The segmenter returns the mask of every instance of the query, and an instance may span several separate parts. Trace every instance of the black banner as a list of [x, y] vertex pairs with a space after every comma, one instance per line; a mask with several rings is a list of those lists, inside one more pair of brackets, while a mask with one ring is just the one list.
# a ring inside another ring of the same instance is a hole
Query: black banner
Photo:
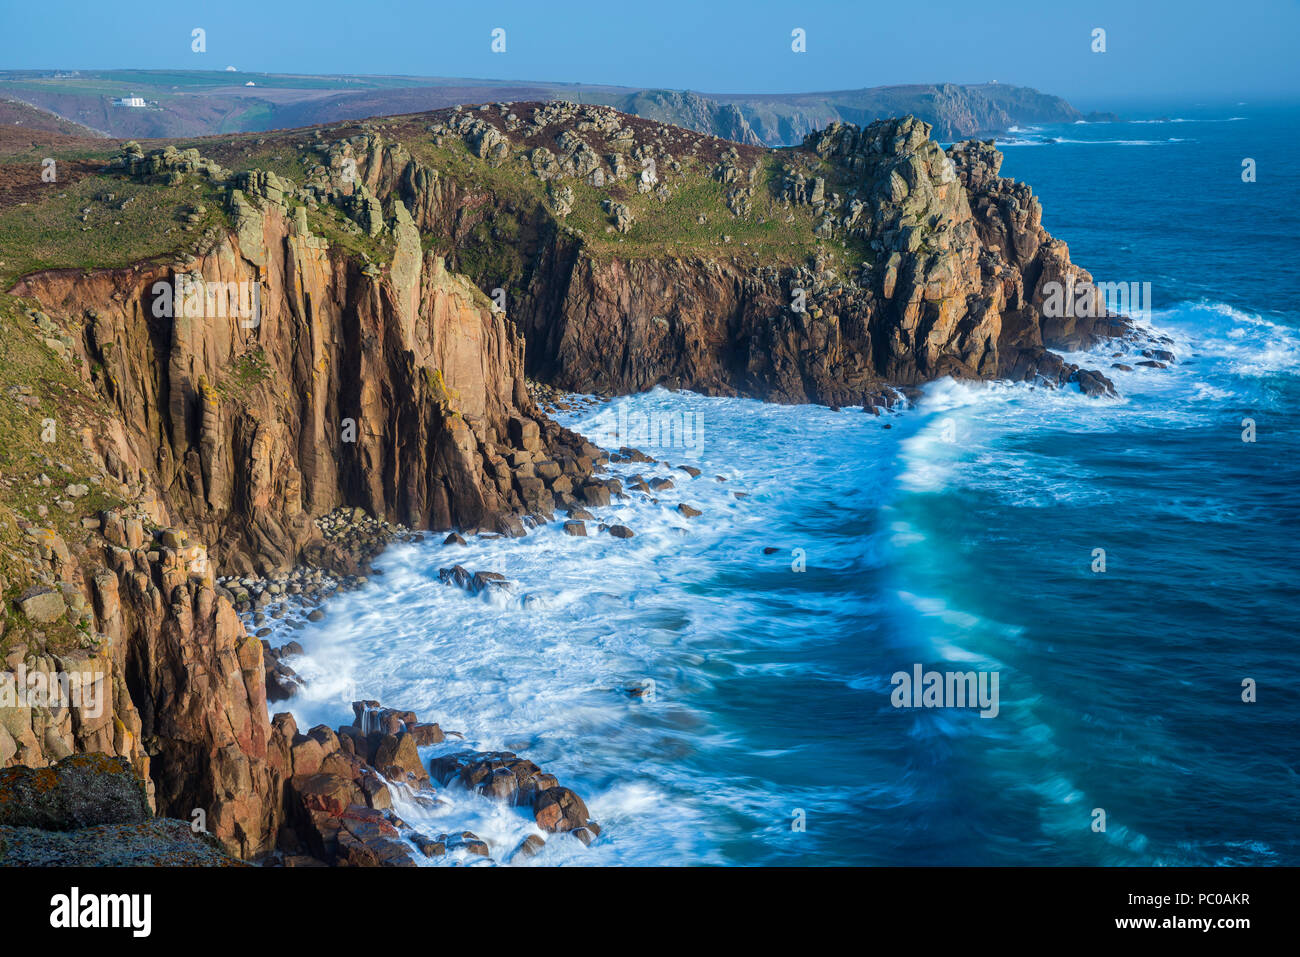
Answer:
[[[52, 938], [103, 938], [124, 946], [185, 943], [212, 934], [211, 940], [339, 944], [411, 933], [455, 936], [537, 923], [537, 929], [573, 922], [569, 932], [649, 933], [649, 928], [716, 923], [717, 934], [750, 936], [789, 920], [792, 929], [811, 919], [829, 935], [906, 931], [925, 941], [989, 941], [996, 933], [1045, 942], [1131, 937], [1141, 941], [1203, 939], [1228, 947], [1259, 931], [1276, 934], [1289, 926], [1284, 911], [1297, 878], [1296, 869], [1031, 869], [1027, 868], [849, 869], [553, 869], [503, 868], [301, 869], [262, 868], [162, 870], [160, 869], [2, 869], [8, 922], [24, 933]], [[711, 933], [696, 926], [691, 935]]]

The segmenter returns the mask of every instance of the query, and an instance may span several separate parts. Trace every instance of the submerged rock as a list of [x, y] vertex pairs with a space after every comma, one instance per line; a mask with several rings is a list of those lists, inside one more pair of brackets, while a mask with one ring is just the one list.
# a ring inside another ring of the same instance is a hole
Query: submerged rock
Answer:
[[517, 856], [526, 858], [534, 856], [544, 848], [546, 841], [541, 837], [534, 834], [530, 834], [522, 840], [515, 850], [513, 856]]

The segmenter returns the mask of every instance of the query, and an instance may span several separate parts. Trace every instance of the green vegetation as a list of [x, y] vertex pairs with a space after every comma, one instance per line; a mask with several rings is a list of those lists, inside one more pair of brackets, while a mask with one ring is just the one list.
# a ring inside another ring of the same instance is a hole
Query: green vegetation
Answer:
[[390, 233], [374, 237], [350, 227], [350, 221], [343, 211], [331, 206], [319, 206], [308, 210], [308, 227], [312, 233], [327, 240], [331, 247], [340, 248], [359, 258], [382, 266], [391, 261], [395, 244]]
[[[661, 171], [660, 177], [671, 193], [665, 202], [653, 192], [638, 193], [631, 179], [596, 188], [583, 179], [565, 178], [555, 185], [569, 185], [575, 196], [571, 213], [563, 221], [569, 228], [580, 231], [591, 255], [627, 258], [751, 255], [761, 257], [765, 264], [802, 262], [820, 246], [835, 245], [856, 261], [872, 258], [866, 244], [854, 241], [829, 243], [816, 239], [814, 216], [808, 207], [784, 206], [777, 197], [774, 184], [780, 182], [782, 163], [788, 159], [806, 165], [808, 154], [769, 153], [759, 173], [747, 215], [733, 216], [725, 200], [730, 187], [714, 179], [712, 166], [697, 159], [682, 158], [682, 171]], [[525, 150], [517, 150], [497, 168], [476, 157], [460, 139], [449, 136], [441, 147], [429, 141], [403, 144], [418, 161], [464, 186], [491, 192], [501, 206], [528, 209], [547, 202], [547, 186], [534, 173]], [[490, 225], [479, 224], [456, 254], [461, 269], [471, 275], [518, 275], [516, 252], [508, 247], [513, 238], [507, 217], [495, 217]], [[623, 203], [633, 212], [634, 223], [627, 234], [617, 232], [602, 205], [605, 200]], [[838, 188], [834, 169], [819, 163], [809, 174], [828, 177], [828, 193]]]
[[[119, 175], [91, 174], [69, 184], [49, 184], [46, 200], [0, 207], [0, 234], [5, 241], [0, 253], [0, 284], [7, 288], [17, 278], [38, 270], [68, 268], [115, 268], [172, 254], [192, 244], [209, 226], [224, 226], [223, 193], [195, 176], [180, 185], [141, 184]], [[206, 208], [199, 223], [187, 223], [184, 214], [199, 204]]]
[[226, 398], [245, 396], [261, 383], [269, 380], [271, 376], [270, 365], [263, 351], [259, 346], [238, 356], [229, 371], [217, 386], [217, 391]]

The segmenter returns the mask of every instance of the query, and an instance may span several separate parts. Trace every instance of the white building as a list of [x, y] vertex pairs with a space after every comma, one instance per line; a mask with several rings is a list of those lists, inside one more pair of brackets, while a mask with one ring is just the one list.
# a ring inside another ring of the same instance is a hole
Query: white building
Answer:
[[147, 105], [145, 100], [141, 97], [131, 94], [129, 97], [115, 98], [112, 103], [116, 106], [136, 108], [143, 108]]

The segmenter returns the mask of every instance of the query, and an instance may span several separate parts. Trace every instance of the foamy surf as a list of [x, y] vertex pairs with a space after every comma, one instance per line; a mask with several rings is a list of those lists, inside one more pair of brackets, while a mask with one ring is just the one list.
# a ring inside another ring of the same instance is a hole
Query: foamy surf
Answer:
[[[306, 651], [294, 664], [308, 685], [289, 705], [301, 727], [348, 720], [351, 700], [374, 698], [465, 734], [421, 755], [465, 749], [513, 751], [540, 764], [582, 795], [605, 830], [590, 848], [555, 839], [528, 864], [834, 863], [906, 860], [903, 840], [888, 835], [919, 815], [947, 815], [955, 779], [972, 795], [1011, 793], [1035, 817], [1026, 841], [1049, 843], [1061, 862], [1178, 863], [1243, 853], [1207, 844], [1175, 847], [1152, 836], [1146, 822], [1116, 805], [1100, 842], [1088, 841], [1090, 814], [1108, 802], [1071, 740], [1073, 688], [1045, 664], [1064, 653], [1029, 626], [1051, 616], [1044, 608], [984, 610], [984, 595], [956, 588], [975, 575], [951, 538], [954, 514], [998, 508], [1019, 522], [1125, 506], [1126, 488], [1108, 477], [1115, 460], [1092, 461], [1075, 450], [1206, 428], [1257, 374], [1292, 374], [1297, 335], [1269, 319], [1214, 302], [1154, 312], [1148, 328], [1173, 340], [1177, 361], [1166, 370], [1111, 371], [1105, 346], [1069, 358], [1112, 375], [1124, 397], [1103, 401], [1027, 383], [932, 382], [912, 410], [884, 417], [656, 390], [566, 415], [563, 424], [617, 446], [611, 423], [693, 416], [702, 426], [691, 449], [642, 447], [661, 462], [611, 466], [628, 486], [633, 476], [670, 479], [674, 486], [594, 510], [599, 522], [627, 524], [632, 539], [565, 536], [559, 518], [518, 540], [469, 539], [468, 546], [402, 545], [385, 552], [369, 587], [333, 599], [327, 619], [292, 631]], [[996, 721], [969, 711], [900, 712], [890, 704], [890, 674], [915, 662], [1000, 673], [1003, 701]], [[424, 834], [467, 828], [489, 843], [495, 863], [524, 863], [510, 853], [536, 826], [518, 810], [451, 786], [433, 809], [398, 795], [398, 815]], [[440, 583], [437, 569], [454, 563], [502, 573], [512, 584], [488, 598]], [[1086, 539], [1076, 556], [1055, 558], [1048, 539], [1044, 574], [1051, 588], [1092, 589]], [[939, 838], [923, 859], [934, 863], [967, 861], [959, 834]], [[1069, 638], [1071, 666], [1105, 676], [1113, 665]], [[1191, 501], [1176, 513], [1229, 522]], [[438, 863], [472, 865], [482, 860], [457, 851]], [[704, 513], [688, 520], [675, 507], [681, 501]], [[801, 816], [818, 826], [801, 832], [791, 826]], [[627, 693], [650, 684], [649, 699]]]

